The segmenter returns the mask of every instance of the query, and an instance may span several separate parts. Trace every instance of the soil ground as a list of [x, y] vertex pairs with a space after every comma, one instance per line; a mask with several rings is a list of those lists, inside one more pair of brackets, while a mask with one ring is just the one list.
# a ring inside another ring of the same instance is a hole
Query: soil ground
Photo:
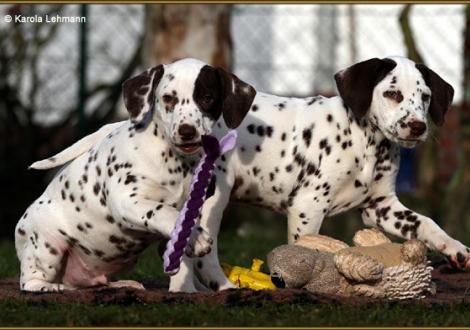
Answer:
[[[146, 304], [155, 303], [197, 303], [201, 302], [209, 304], [226, 305], [243, 305], [267, 302], [282, 303], [317, 303], [366, 304], [373, 303], [373, 300], [364, 298], [353, 298], [347, 299], [330, 296], [313, 294], [304, 290], [282, 289], [270, 291], [253, 291], [245, 289], [237, 290], [230, 290], [219, 292], [202, 292], [190, 294], [180, 293], [168, 293], [167, 288], [168, 283], [143, 282], [147, 290], [138, 290], [130, 288], [103, 288], [85, 289], [60, 293], [24, 293], [19, 291], [18, 279], [14, 278], [0, 279], [0, 300], [7, 299], [30, 303], [76, 303], [93, 304], [100, 303], [121, 304], [142, 303]], [[470, 303], [470, 272], [461, 272], [454, 270], [443, 264], [437, 266], [433, 273], [433, 280], [437, 286], [437, 294], [418, 302], [425, 305], [450, 305], [464, 303]], [[411, 303], [403, 301], [404, 305]]]

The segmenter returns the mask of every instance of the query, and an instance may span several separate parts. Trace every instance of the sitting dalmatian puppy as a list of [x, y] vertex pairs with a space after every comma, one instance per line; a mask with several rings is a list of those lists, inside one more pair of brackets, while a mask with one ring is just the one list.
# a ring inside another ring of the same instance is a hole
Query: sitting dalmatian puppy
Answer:
[[[127, 281], [110, 283], [114, 276], [132, 266], [140, 254], [149, 244], [162, 237], [167, 238], [174, 227], [178, 212], [185, 200], [194, 167], [202, 154], [201, 136], [210, 133], [214, 124], [222, 116], [226, 125], [231, 128], [238, 126], [250, 108], [256, 92], [252, 87], [231, 74], [193, 59], [185, 59], [166, 65], [159, 65], [123, 83], [124, 103], [130, 115], [130, 120], [106, 126], [53, 157], [33, 164], [31, 168], [44, 169], [68, 163], [59, 172], [42, 194], [26, 211], [17, 224], [15, 232], [16, 249], [21, 265], [20, 288], [25, 291], [56, 291], [101, 285], [124, 286], [140, 284]], [[172, 282], [179, 287], [170, 287], [171, 291], [197, 291], [192, 281], [186, 284], [177, 278], [186, 276], [183, 269]], [[210, 238], [201, 232], [205, 244], [210, 244]]]
[[[224, 289], [234, 287], [220, 270], [217, 254], [217, 236], [223, 211], [230, 199], [259, 205], [285, 214], [288, 218], [288, 240], [290, 244], [303, 235], [318, 233], [324, 218], [338, 214], [352, 208], [359, 208], [365, 225], [377, 227], [387, 232], [406, 239], [419, 238], [430, 248], [442, 252], [458, 267], [470, 268], [470, 250], [458, 241], [450, 237], [430, 218], [410, 210], [398, 200], [395, 190], [395, 183], [399, 165], [399, 145], [410, 149], [425, 140], [429, 131], [427, 115], [438, 125], [442, 125], [453, 98], [453, 88], [431, 69], [402, 57], [392, 57], [383, 59], [374, 58], [354, 65], [334, 75], [340, 97], [285, 98], [258, 92], [249, 113], [238, 128], [238, 142], [236, 150], [219, 160], [215, 193], [204, 205], [201, 226], [206, 229], [214, 240], [212, 247], [204, 240], [190, 241], [190, 253], [197, 256], [208, 255], [194, 262], [203, 283], [213, 288]], [[219, 123], [216, 128], [220, 137], [225, 127]]]

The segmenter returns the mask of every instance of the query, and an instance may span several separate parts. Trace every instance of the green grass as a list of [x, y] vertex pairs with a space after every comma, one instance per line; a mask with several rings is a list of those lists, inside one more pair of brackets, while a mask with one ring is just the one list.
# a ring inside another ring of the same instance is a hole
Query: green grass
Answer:
[[0, 278], [2, 278], [18, 276], [19, 272], [19, 264], [13, 242], [7, 241], [0, 241]]
[[[437, 306], [389, 304], [385, 303], [358, 307], [357, 306], [325, 305], [310, 303], [292, 303], [278, 304], [270, 302], [259, 304], [228, 306], [190, 303], [164, 304], [140, 304], [134, 303], [126, 305], [106, 304], [97, 304], [89, 305], [73, 303], [69, 304], [36, 304], [10, 300], [0, 301], [0, 326], [191, 326], [380, 326], [470, 326], [470, 310], [468, 305]], [[266, 254], [274, 247], [285, 242], [286, 225], [285, 221], [256, 223], [249, 221], [240, 228], [236, 229], [229, 226], [221, 233], [219, 250], [221, 262], [248, 267], [253, 257], [265, 259]], [[157, 254], [157, 246], [151, 246], [143, 255], [135, 269], [122, 278], [144, 281], [158, 281], [166, 278], [162, 271], [162, 264]], [[4, 241], [0, 243], [0, 278], [17, 276], [19, 267], [13, 243]], [[238, 215], [243, 218], [248, 218], [250, 214], [249, 210]], [[325, 233], [332, 234], [327, 223]]]
[[268, 303], [252, 306], [239, 306], [231, 307], [200, 304], [179, 304], [175, 305], [157, 304], [145, 305], [139, 304], [123, 305], [95, 305], [71, 304], [25, 305], [18, 302], [6, 301], [0, 303], [0, 325], [23, 326], [131, 326], [137, 325], [142, 326], [375, 326], [379, 325], [394, 326], [470, 326], [468, 306], [460, 305], [452, 307], [438, 307], [429, 308], [422, 306], [381, 305], [368, 307], [344, 307], [309, 304], [281, 304]]

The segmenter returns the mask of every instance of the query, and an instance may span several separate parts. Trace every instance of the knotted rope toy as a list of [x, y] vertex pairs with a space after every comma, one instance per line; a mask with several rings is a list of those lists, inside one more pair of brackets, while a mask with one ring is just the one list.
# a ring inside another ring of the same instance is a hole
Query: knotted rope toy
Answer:
[[219, 142], [216, 137], [209, 135], [202, 136], [202, 144], [205, 154], [201, 159], [194, 173], [188, 196], [177, 218], [175, 226], [171, 234], [163, 256], [164, 266], [164, 272], [170, 275], [175, 275], [179, 270], [183, 254], [197, 220], [200, 216], [201, 209], [206, 198], [206, 193], [211, 181], [215, 165], [217, 158], [234, 148], [236, 142], [237, 134], [236, 130], [230, 130]]

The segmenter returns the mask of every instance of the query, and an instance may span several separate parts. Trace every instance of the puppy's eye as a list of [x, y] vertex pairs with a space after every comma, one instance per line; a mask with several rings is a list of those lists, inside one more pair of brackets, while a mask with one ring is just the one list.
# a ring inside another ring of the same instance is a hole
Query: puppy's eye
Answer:
[[203, 95], [202, 101], [204, 104], [209, 105], [213, 102], [214, 99], [213, 98], [211, 95], [205, 95], [204, 97]]
[[383, 94], [384, 97], [391, 99], [399, 103], [403, 100], [403, 97], [400, 91], [396, 91], [388, 90], [390, 91], [385, 91]]
[[422, 94], [422, 101], [424, 102], [428, 102], [430, 99], [430, 95], [428, 94]]
[[397, 96], [397, 92], [395, 91], [385, 91], [383, 95], [384, 95], [384, 97], [393, 99]]
[[165, 103], [173, 103], [176, 99], [177, 98], [171, 95], [165, 94], [162, 98]]

